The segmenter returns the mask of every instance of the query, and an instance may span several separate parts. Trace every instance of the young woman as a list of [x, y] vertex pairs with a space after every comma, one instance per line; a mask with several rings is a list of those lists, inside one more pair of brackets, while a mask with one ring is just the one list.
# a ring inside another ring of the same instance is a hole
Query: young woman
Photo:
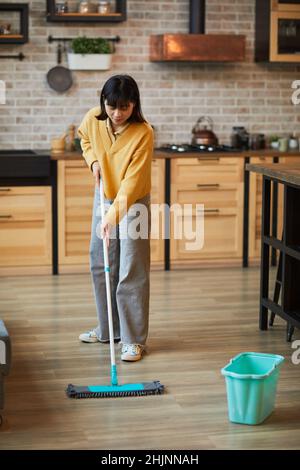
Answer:
[[[150, 207], [151, 167], [153, 148], [153, 130], [143, 117], [138, 86], [133, 78], [127, 75], [114, 75], [105, 83], [101, 92], [100, 107], [93, 108], [85, 116], [78, 130], [84, 157], [95, 178], [95, 192], [90, 249], [90, 262], [98, 319], [98, 327], [78, 336], [82, 342], [105, 342], [109, 341], [102, 240], [96, 228], [101, 226], [101, 236], [107, 239], [109, 255], [113, 316], [115, 340], [121, 340], [122, 346], [121, 360], [136, 361], [141, 359], [148, 333], [149, 307], [150, 236]], [[146, 226], [147, 236], [131, 236], [126, 230], [136, 217], [134, 210], [139, 203], [148, 217], [142, 219], [142, 225]], [[99, 186], [100, 177], [103, 181], [106, 206], [109, 206], [103, 221], [101, 220]]]

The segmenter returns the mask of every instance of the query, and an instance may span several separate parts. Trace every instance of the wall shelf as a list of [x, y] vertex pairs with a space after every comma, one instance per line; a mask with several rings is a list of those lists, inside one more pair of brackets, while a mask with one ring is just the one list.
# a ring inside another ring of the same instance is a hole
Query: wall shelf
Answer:
[[11, 34], [0, 34], [0, 44], [23, 44], [28, 42], [28, 21], [29, 11], [28, 4], [20, 3], [11, 4], [7, 3], [0, 3], [0, 25], [8, 22], [7, 18], [3, 19], [2, 17], [2, 13], [8, 13], [10, 14], [16, 11], [19, 15], [19, 33], [14, 32]]
[[121, 22], [126, 20], [126, 0], [116, 0], [116, 11], [112, 12], [108, 14], [92, 13], [80, 13], [71, 11], [66, 13], [56, 13], [56, 0], [47, 0], [47, 21], [50, 22], [105, 22], [103, 23], [112, 22]]

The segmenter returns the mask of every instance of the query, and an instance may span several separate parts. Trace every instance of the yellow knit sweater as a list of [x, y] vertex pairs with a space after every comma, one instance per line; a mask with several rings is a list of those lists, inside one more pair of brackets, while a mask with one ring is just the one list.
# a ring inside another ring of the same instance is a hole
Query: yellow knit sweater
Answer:
[[147, 123], [131, 123], [118, 138], [114, 143], [111, 142], [106, 125], [106, 121], [98, 121], [95, 116], [100, 114], [100, 107], [95, 107], [86, 114], [78, 130], [78, 134], [81, 139], [81, 146], [83, 151], [83, 155], [90, 169], [93, 161], [98, 161], [100, 166], [100, 173], [103, 178], [104, 190], [106, 198], [115, 200], [105, 216], [105, 221], [116, 226], [126, 213], [131, 205], [151, 191], [151, 168], [153, 149], [153, 131], [151, 126]]

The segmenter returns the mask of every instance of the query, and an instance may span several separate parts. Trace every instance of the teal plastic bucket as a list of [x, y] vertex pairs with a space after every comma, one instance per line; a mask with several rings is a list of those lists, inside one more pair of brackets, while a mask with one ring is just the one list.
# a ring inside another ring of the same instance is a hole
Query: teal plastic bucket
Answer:
[[233, 422], [252, 425], [260, 424], [270, 415], [274, 408], [276, 395], [277, 384], [279, 376], [280, 366], [284, 360], [284, 356], [262, 353], [250, 352], [246, 352], [238, 355], [232, 359], [220, 372], [225, 376], [226, 383], [228, 407], [229, 420]]

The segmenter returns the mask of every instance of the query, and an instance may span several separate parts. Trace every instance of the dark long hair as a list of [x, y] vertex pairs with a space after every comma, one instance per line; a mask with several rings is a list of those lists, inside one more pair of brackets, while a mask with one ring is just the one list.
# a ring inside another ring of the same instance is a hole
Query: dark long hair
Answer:
[[146, 122], [141, 109], [140, 96], [138, 86], [135, 80], [130, 75], [114, 75], [108, 79], [101, 90], [100, 101], [101, 113], [95, 117], [99, 120], [104, 120], [108, 117], [105, 108], [105, 100], [109, 106], [116, 107], [126, 106], [130, 102], [134, 103], [133, 111], [128, 121], [131, 122]]

